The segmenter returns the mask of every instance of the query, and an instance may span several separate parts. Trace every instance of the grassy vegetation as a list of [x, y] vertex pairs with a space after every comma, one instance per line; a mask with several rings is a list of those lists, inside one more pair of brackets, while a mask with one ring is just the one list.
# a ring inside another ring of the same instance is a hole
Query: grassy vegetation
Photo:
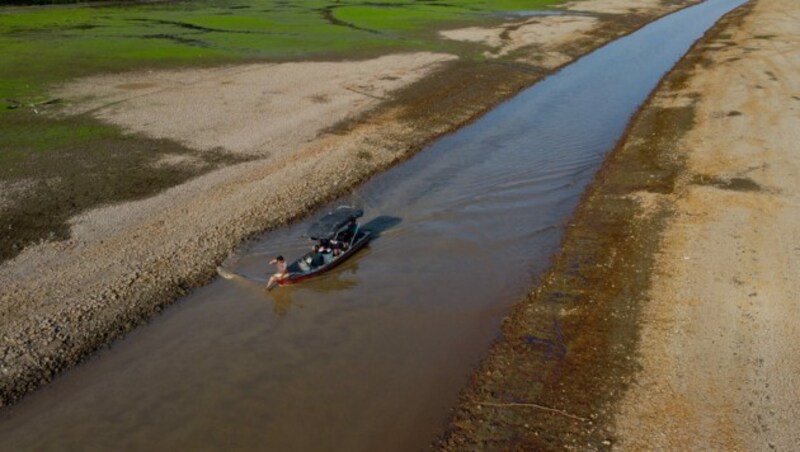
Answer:
[[0, 46], [3, 62], [0, 66], [0, 99], [31, 100], [32, 96], [40, 95], [48, 84], [91, 73], [176, 64], [199, 64], [230, 60], [330, 58], [379, 53], [401, 48], [410, 49], [441, 47], [447, 44], [421, 33], [446, 23], [481, 21], [503, 12], [536, 9], [559, 3], [561, 0], [455, 0], [449, 3], [429, 1], [397, 0], [337, 2], [314, 0], [243, 0], [239, 2], [210, 1], [104, 6], [66, 6], [18, 8], [0, 8]]
[[[37, 6], [46, 5], [58, 5], [82, 3], [85, 1], [81, 0], [0, 0], [0, 6], [24, 6], [39, 5]], [[130, 2], [134, 2], [139, 0], [92, 0], [94, 1], [111, 3], [112, 2], [126, 1]]]
[[[192, 168], [157, 169], [151, 164], [164, 154], [195, 154], [177, 143], [128, 136], [89, 117], [59, 119], [39, 114], [52, 100], [48, 89], [69, 79], [97, 73], [264, 60], [286, 60], [360, 58], [401, 50], [430, 50], [457, 51], [459, 44], [438, 39], [433, 31], [444, 26], [472, 25], [479, 22], [501, 20], [498, 14], [545, 8], [564, 0], [389, 0], [373, 1], [295, 0], [185, 1], [187, 2], [90, 4], [57, 6], [0, 7], [0, 198], [0, 261], [13, 256], [29, 242], [66, 234], [65, 220], [73, 213], [105, 203], [145, 196], [208, 170], [227, 160], [218, 156]], [[22, 195], [8, 187], [27, 187]]]
[[[5, 184], [4, 205], [0, 205], [0, 223], [4, 231], [0, 238], [0, 261], [13, 257], [28, 245], [37, 241], [67, 238], [69, 233], [68, 220], [75, 213], [107, 203], [150, 196], [220, 165], [243, 161], [222, 152], [200, 152], [191, 150], [170, 140], [158, 140], [132, 135], [123, 135], [115, 127], [102, 124], [91, 118], [83, 116], [54, 120], [23, 111], [18, 115], [8, 117], [3, 126], [29, 135], [19, 144], [19, 133], [3, 138], [4, 145], [9, 144], [0, 155], [0, 183]], [[159, 159], [166, 155], [184, 155], [192, 158], [191, 163], [183, 165], [159, 165]]]

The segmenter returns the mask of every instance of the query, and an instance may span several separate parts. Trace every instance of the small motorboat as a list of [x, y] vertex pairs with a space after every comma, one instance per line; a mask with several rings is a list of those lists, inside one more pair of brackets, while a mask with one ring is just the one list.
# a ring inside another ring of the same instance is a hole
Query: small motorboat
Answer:
[[327, 214], [311, 225], [306, 235], [311, 240], [317, 242], [311, 251], [287, 266], [288, 276], [278, 282], [281, 285], [297, 283], [325, 272], [340, 264], [354, 254], [369, 242], [372, 232], [361, 228], [357, 220], [364, 215], [362, 210], [347, 206], [341, 206], [334, 211]]

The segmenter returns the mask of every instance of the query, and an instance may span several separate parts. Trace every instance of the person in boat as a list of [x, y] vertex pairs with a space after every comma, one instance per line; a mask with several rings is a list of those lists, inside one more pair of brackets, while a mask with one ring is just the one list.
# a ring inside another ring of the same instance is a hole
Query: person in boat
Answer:
[[332, 251], [332, 255], [337, 258], [341, 253], [342, 252], [341, 243], [335, 240], [331, 240], [330, 242]]
[[351, 218], [348, 223], [345, 231], [340, 234], [339, 239], [340, 243], [347, 244], [351, 241], [355, 233], [357, 224], [356, 220]]
[[332, 245], [332, 241], [328, 239], [321, 239], [320, 244], [319, 253], [321, 254], [322, 260], [324, 264], [331, 262], [334, 256], [334, 249]]
[[324, 249], [321, 244], [316, 244], [312, 246], [312, 252], [310, 262], [308, 262], [312, 267], [316, 267], [321, 265], [324, 263], [323, 258]]
[[332, 250], [332, 252], [334, 256], [338, 256], [342, 254], [347, 249], [348, 245], [348, 244], [339, 240], [332, 239], [331, 241], [330, 239], [330, 243]]
[[332, 245], [331, 240], [327, 239], [323, 239], [320, 241], [320, 245], [319, 252], [324, 254], [327, 253], [331, 253], [332, 251]]
[[274, 259], [269, 262], [276, 266], [277, 271], [270, 278], [267, 284], [266, 290], [270, 290], [276, 286], [282, 280], [288, 277], [287, 265], [282, 255], [279, 255]]

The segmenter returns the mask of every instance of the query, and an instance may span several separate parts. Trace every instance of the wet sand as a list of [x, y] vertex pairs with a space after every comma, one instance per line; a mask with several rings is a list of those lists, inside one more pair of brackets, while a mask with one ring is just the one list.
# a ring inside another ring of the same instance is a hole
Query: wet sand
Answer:
[[800, 204], [797, 199], [797, 125], [800, 114], [796, 21], [800, 8], [791, 0], [754, 0], [725, 17], [664, 80], [660, 87], [638, 114], [575, 216], [554, 267], [534, 293], [506, 320], [503, 336], [475, 375], [440, 446], [447, 450], [535, 448], [705, 450], [792, 450], [800, 440], [794, 421], [800, 413], [798, 390], [798, 258]]
[[[234, 138], [214, 144], [229, 151], [259, 154], [264, 158], [225, 167], [147, 199], [95, 209], [72, 218], [70, 239], [36, 244], [0, 266], [0, 323], [2, 327], [2, 365], [0, 371], [0, 403], [10, 403], [143, 322], [190, 289], [211, 280], [215, 268], [236, 245], [258, 233], [293, 221], [399, 161], [406, 159], [436, 137], [461, 126], [540, 78], [552, 69], [509, 58], [479, 64], [458, 60], [433, 62], [439, 66], [422, 65], [423, 77], [409, 76], [405, 86], [392, 83], [398, 75], [383, 77], [391, 92], [354, 88], [370, 107], [343, 113], [340, 121], [312, 136], [282, 135], [283, 153], [257, 147], [269, 137], [253, 142]], [[630, 2], [641, 7], [634, 13], [602, 15], [594, 30], [564, 41], [557, 50], [569, 60], [586, 53], [613, 38], [632, 31], [664, 13], [694, 2], [690, 1], [666, 2]], [[115, 118], [133, 118], [126, 124], [133, 131], [160, 137], [158, 130], [172, 113], [151, 117], [152, 129], [147, 129], [147, 112], [127, 116], [125, 101], [102, 108], [80, 110], [111, 121]], [[318, 107], [309, 114], [327, 115], [328, 98], [303, 85], [308, 103]], [[121, 79], [111, 83], [121, 91], [149, 90], [153, 81]], [[203, 108], [207, 100], [204, 91], [188, 96], [189, 108]], [[327, 184], [312, 183], [310, 176], [321, 172], [335, 175]], [[379, 82], [381, 70], [361, 75]], [[132, 110], [148, 98], [133, 97], [130, 104]], [[161, 164], [192, 164], [183, 160], [166, 159]], [[184, 142], [192, 146], [191, 126]], [[371, 101], [388, 93], [377, 105]], [[219, 85], [231, 80], [220, 76]], [[583, 7], [593, 3], [588, 1], [577, 4]]]

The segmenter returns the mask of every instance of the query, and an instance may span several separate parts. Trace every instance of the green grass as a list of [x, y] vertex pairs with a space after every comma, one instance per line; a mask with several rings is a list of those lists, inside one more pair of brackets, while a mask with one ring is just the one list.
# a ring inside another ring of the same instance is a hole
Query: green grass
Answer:
[[91, 6], [9, 7], [0, 9], [0, 125], [0, 162], [8, 161], [11, 155], [25, 155], [26, 149], [57, 148], [66, 140], [82, 140], [78, 131], [61, 130], [54, 122], [51, 130], [40, 120], [36, 139], [19, 121], [9, 121], [8, 115], [17, 115], [31, 105], [49, 100], [48, 88], [70, 79], [97, 73], [151, 68], [205, 65], [240, 61], [356, 58], [403, 50], [432, 50], [455, 51], [462, 48], [458, 44], [437, 38], [431, 31], [439, 27], [472, 24], [487, 20], [497, 20], [497, 13], [540, 8], [556, 4], [561, 0], [455, 0], [451, 2], [402, 0], [363, 1], [283, 0], [243, 0], [236, 3], [207, 0], [192, 2]]
[[473, 14], [465, 10], [452, 11], [453, 8], [443, 7], [410, 8], [383, 6], [346, 6], [335, 10], [334, 14], [335, 18], [355, 27], [372, 30], [378, 33], [413, 31], [423, 29], [431, 26], [437, 22], [445, 22], [459, 19], [463, 20], [467, 19]]
[[[50, 119], [24, 111], [17, 116], [10, 116], [8, 132], [4, 130], [4, 142], [11, 146], [0, 153], [0, 181], [12, 185], [21, 184], [27, 187], [23, 193], [6, 194], [4, 203], [0, 208], [0, 225], [4, 232], [0, 237], [0, 262], [15, 256], [27, 246], [42, 240], [57, 240], [69, 237], [69, 218], [76, 213], [105, 204], [147, 197], [222, 165], [240, 162], [247, 159], [233, 157], [222, 152], [204, 152], [194, 151], [170, 140], [159, 140], [122, 133], [115, 127], [99, 123], [94, 119], [82, 116], [59, 119]], [[159, 165], [158, 160], [165, 155], [185, 155], [194, 158], [195, 165], [183, 166]]]
[[419, 32], [454, 23], [474, 23], [493, 17], [498, 13], [541, 8], [556, 4], [561, 0], [455, 0], [449, 3], [407, 0], [358, 1], [280, 0], [244, 0], [234, 3], [209, 0], [148, 5], [17, 7], [0, 8], [0, 97], [28, 101], [33, 97], [42, 95], [47, 86], [70, 78], [101, 72], [170, 65], [186, 65], [259, 59], [287, 60], [364, 56], [403, 49], [411, 50], [448, 47], [431, 33], [423, 35]]
[[[147, 4], [75, 5], [36, 7], [0, 7], [0, 188], [5, 184], [21, 184], [30, 187], [24, 195], [14, 195], [11, 206], [0, 204], [0, 229], [6, 231], [0, 239], [0, 261], [14, 256], [31, 242], [68, 237], [67, 218], [78, 212], [107, 203], [148, 196], [223, 164], [234, 162], [229, 155], [198, 154], [177, 143], [122, 134], [118, 129], [87, 116], [58, 119], [36, 113], [51, 99], [50, 88], [71, 79], [98, 73], [242, 62], [364, 58], [399, 51], [433, 50], [455, 52], [477, 60], [482, 49], [438, 38], [436, 29], [502, 21], [498, 13], [537, 9], [557, 4], [564, 0], [361, 0], [242, 0], [238, 1], [206, 0]], [[163, 154], [191, 155], [201, 162], [200, 166], [168, 168], [153, 165]]]

